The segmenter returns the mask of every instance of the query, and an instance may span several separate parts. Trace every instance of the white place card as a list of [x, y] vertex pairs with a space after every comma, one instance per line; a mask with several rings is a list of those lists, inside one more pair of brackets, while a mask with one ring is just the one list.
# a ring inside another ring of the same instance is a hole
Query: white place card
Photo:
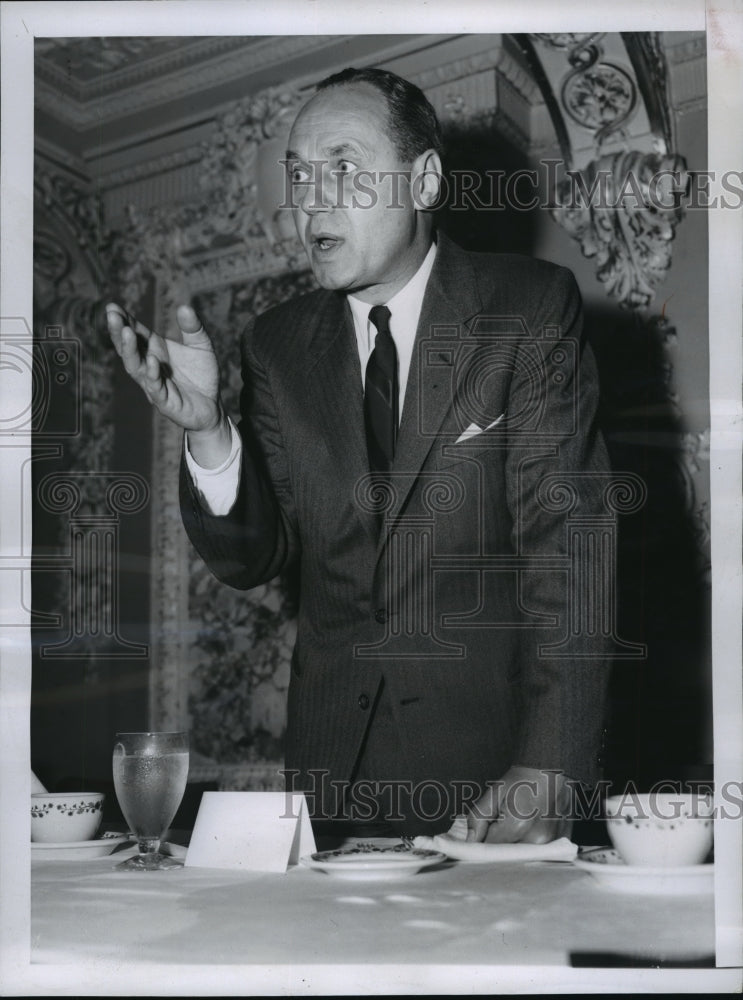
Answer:
[[204, 792], [185, 861], [185, 866], [272, 872], [283, 872], [299, 862], [299, 858], [316, 850], [305, 797], [302, 793], [266, 792]]

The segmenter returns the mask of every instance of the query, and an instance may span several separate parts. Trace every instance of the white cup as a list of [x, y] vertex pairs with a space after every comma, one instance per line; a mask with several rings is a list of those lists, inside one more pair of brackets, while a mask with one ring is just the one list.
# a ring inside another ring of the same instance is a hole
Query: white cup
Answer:
[[708, 796], [692, 793], [659, 792], [641, 793], [628, 793], [607, 798], [605, 805], [608, 833], [614, 846], [627, 865], [649, 867], [676, 867], [702, 864], [709, 853], [713, 840], [712, 799]]

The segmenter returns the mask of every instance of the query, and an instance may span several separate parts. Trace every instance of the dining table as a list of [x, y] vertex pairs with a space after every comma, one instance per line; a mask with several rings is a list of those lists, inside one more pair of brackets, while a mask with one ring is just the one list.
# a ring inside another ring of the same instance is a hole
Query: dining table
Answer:
[[570, 862], [551, 861], [476, 863], [448, 860], [400, 877], [354, 879], [296, 864], [281, 872], [189, 867], [149, 872], [122, 872], [115, 866], [136, 849], [129, 842], [112, 854], [83, 861], [31, 859], [31, 962], [35, 967], [77, 964], [91, 981], [117, 983], [138, 972], [157, 994], [188, 974], [186, 992], [219, 982], [224, 992], [257, 992], [356, 993], [499, 992], [504, 985], [534, 987], [552, 979], [566, 988], [588, 982], [587, 974], [602, 976], [617, 989], [622, 982], [677, 969], [696, 976], [715, 967], [714, 900], [713, 893], [674, 894], [613, 891]]

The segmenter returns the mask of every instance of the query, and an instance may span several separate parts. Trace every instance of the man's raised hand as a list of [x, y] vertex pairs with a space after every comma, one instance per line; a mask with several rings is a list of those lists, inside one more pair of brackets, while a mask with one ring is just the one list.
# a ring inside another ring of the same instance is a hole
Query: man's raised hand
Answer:
[[127, 372], [142, 389], [149, 401], [164, 415], [189, 432], [189, 447], [196, 462], [207, 468], [215, 468], [225, 460], [230, 450], [230, 431], [220, 402], [218, 365], [211, 341], [195, 311], [188, 305], [181, 305], [176, 312], [181, 338], [180, 342], [162, 337], [148, 329], [116, 303], [106, 305], [107, 324], [111, 338]]

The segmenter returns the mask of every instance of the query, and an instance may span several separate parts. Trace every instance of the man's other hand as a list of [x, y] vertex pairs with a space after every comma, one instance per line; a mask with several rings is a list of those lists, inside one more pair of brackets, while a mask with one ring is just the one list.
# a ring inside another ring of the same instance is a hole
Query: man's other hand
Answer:
[[468, 815], [468, 841], [492, 843], [546, 843], [564, 836], [570, 836], [573, 822], [569, 817], [571, 802], [570, 782], [562, 773], [518, 766], [512, 766], [499, 781], [490, 785], [484, 795], [472, 806]]

